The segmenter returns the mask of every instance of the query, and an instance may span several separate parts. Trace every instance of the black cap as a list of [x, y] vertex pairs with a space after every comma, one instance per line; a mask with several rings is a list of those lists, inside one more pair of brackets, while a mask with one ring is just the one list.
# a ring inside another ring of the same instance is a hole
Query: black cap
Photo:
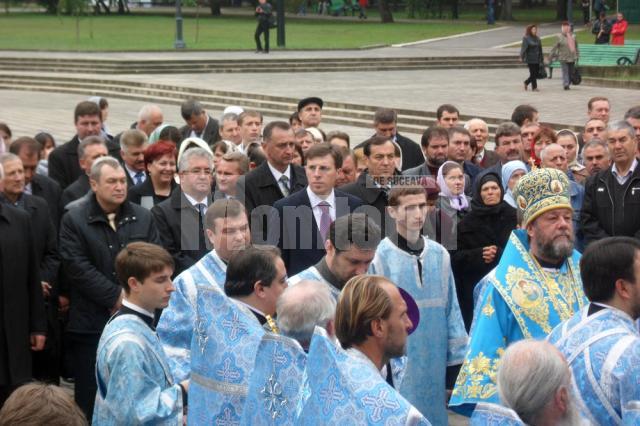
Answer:
[[302, 99], [298, 103], [298, 112], [300, 111], [306, 106], [310, 104], [318, 104], [321, 110], [323, 107], [323, 101], [321, 98], [317, 97], [310, 97]]

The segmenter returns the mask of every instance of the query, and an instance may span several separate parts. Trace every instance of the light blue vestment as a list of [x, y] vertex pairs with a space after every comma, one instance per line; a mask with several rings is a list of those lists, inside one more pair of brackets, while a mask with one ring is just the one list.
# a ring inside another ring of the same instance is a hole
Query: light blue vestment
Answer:
[[174, 383], [162, 347], [155, 333], [143, 320], [132, 314], [123, 314], [112, 319], [105, 327], [98, 346], [96, 367], [97, 391], [93, 416], [93, 425], [178, 425], [182, 424], [183, 407], [181, 387]]
[[640, 401], [631, 401], [626, 405], [623, 426], [635, 426], [640, 425]]
[[327, 284], [332, 294], [337, 301], [338, 298], [341, 290], [339, 290], [326, 280], [325, 280], [315, 266], [311, 266], [288, 279], [288, 285], [293, 285], [297, 284], [303, 280], [318, 281]]
[[253, 313], [246, 307], [232, 300], [212, 286], [198, 286], [196, 320], [191, 349], [191, 373], [190, 378], [188, 423], [195, 426], [225, 424], [232, 425], [239, 424], [243, 413], [249, 382], [254, 366], [258, 346], [265, 332]]
[[308, 379], [309, 394], [303, 406], [297, 425], [311, 426], [384, 425], [427, 425], [431, 424], [418, 411], [384, 380], [375, 366], [371, 361], [350, 356], [320, 334], [314, 334], [308, 355], [306, 372]]
[[627, 418], [637, 418], [637, 413], [626, 411], [631, 402], [640, 400], [640, 336], [637, 325], [629, 315], [615, 308], [605, 308], [588, 316], [588, 305], [572, 318], [556, 327], [547, 339], [557, 347], [564, 356], [571, 367], [573, 383], [581, 414], [593, 424], [607, 425], [632, 424]]
[[241, 425], [252, 426], [288, 426], [294, 424], [301, 396], [304, 371], [306, 364], [306, 354], [298, 342], [285, 336], [267, 333], [262, 338], [257, 352], [255, 366], [250, 378], [248, 393], [242, 418]]
[[550, 333], [555, 326], [568, 319], [587, 303], [582, 287], [579, 269], [580, 254], [576, 250], [555, 274], [544, 270], [538, 266], [530, 254], [525, 230], [514, 230], [511, 235], [498, 266], [477, 284], [481, 287], [480, 298], [476, 304], [469, 348], [450, 401], [450, 408], [469, 417], [476, 403], [487, 402], [499, 404], [496, 382], [496, 376], [501, 356], [508, 345], [524, 338], [543, 339]]
[[474, 411], [470, 421], [470, 426], [525, 426], [525, 423], [521, 421], [517, 414], [513, 410], [497, 404], [489, 403], [479, 403]]
[[169, 361], [170, 367], [176, 381], [181, 381], [189, 378], [191, 342], [194, 328], [196, 306], [197, 286], [213, 286], [222, 291], [226, 275], [226, 265], [213, 249], [195, 264], [180, 274], [174, 281], [175, 290], [170, 299], [168, 307], [164, 309], [157, 326], [157, 332]]
[[[397, 247], [389, 238], [385, 238], [379, 245], [369, 271], [371, 273], [385, 276], [398, 286], [408, 292], [415, 300], [420, 311], [420, 322], [417, 329], [408, 337], [407, 364], [402, 383], [397, 387], [402, 395], [430, 420], [435, 425], [447, 425], [445, 378], [447, 367], [462, 364], [467, 346], [468, 338], [461, 315], [448, 253], [440, 244], [424, 238], [424, 248], [419, 258]], [[423, 277], [419, 277], [418, 258], [421, 264]]]

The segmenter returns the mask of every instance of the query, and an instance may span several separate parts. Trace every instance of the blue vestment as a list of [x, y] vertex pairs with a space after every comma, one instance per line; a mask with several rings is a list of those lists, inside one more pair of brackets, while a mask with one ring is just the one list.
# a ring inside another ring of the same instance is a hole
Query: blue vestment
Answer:
[[157, 326], [157, 332], [169, 361], [170, 368], [176, 381], [181, 381], [189, 378], [191, 344], [195, 320], [197, 286], [203, 286], [210, 285], [222, 291], [226, 275], [226, 265], [213, 249], [195, 264], [180, 274], [174, 281], [175, 290], [170, 299], [169, 305], [163, 311]]
[[618, 425], [627, 421], [627, 416], [634, 417], [633, 409], [629, 414], [626, 410], [630, 402], [640, 400], [640, 336], [637, 325], [629, 315], [615, 308], [604, 308], [588, 316], [589, 305], [569, 320], [556, 327], [547, 339], [556, 346], [565, 357], [572, 371], [574, 388], [581, 414], [593, 424], [608, 425]]
[[447, 425], [445, 378], [447, 367], [462, 364], [467, 346], [468, 338], [462, 318], [457, 298], [455, 284], [450, 265], [449, 253], [439, 244], [424, 237], [424, 248], [419, 257], [408, 253], [394, 244], [388, 237], [379, 244], [369, 272], [387, 277], [395, 284], [409, 293], [415, 300], [420, 311], [420, 322], [417, 329], [408, 337], [407, 364], [402, 382], [398, 388], [401, 394], [435, 425]]
[[542, 270], [530, 254], [526, 230], [516, 230], [512, 233], [497, 267], [478, 283], [481, 293], [475, 308], [469, 348], [450, 401], [450, 408], [469, 417], [476, 403], [484, 402], [499, 403], [496, 382], [496, 374], [502, 354], [508, 345], [524, 338], [540, 339], [546, 337], [556, 325], [568, 319], [587, 303], [582, 287], [579, 269], [580, 254], [574, 250], [573, 254], [556, 273]]
[[489, 403], [479, 403], [474, 411], [470, 421], [470, 426], [525, 426], [525, 424], [513, 410], [497, 404]]
[[239, 424], [242, 415], [259, 344], [265, 332], [257, 319], [249, 309], [231, 299], [212, 286], [198, 286], [196, 320], [191, 349], [191, 364], [188, 423], [196, 426], [218, 424]]
[[337, 301], [338, 298], [341, 290], [339, 290], [326, 280], [322, 276], [318, 270], [315, 266], [311, 266], [288, 279], [288, 285], [294, 285], [298, 283], [303, 280], [318, 281], [327, 284], [332, 294]]
[[297, 417], [298, 405], [301, 398], [304, 370], [306, 363], [306, 354], [298, 342], [287, 337], [267, 332], [262, 338], [257, 352], [255, 366], [251, 376], [241, 424], [249, 426], [261, 426], [292, 425]]
[[138, 425], [142, 424], [165, 425], [182, 425], [183, 408], [181, 387], [174, 383], [162, 347], [155, 333], [143, 320], [132, 314], [125, 314], [116, 317], [107, 324], [100, 339], [97, 352], [96, 375], [98, 387], [93, 415], [93, 425]]
[[371, 361], [351, 356], [333, 344], [325, 337], [319, 334], [314, 334], [308, 355], [306, 372], [308, 379], [309, 393], [296, 424], [305, 426], [322, 425], [336, 426], [357, 425], [431, 425], [428, 421], [407, 401], [383, 379], [375, 365]]

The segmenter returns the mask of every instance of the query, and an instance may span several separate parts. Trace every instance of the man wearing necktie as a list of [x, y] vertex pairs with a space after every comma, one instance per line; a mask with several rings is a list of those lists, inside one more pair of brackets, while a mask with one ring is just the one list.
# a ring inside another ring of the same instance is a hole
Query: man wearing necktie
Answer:
[[127, 182], [129, 187], [143, 183], [147, 179], [144, 157], [144, 151], [149, 143], [146, 135], [141, 130], [131, 129], [122, 133], [120, 137], [121, 153], [124, 168], [126, 172]]
[[363, 203], [359, 198], [334, 189], [338, 174], [338, 170], [342, 165], [342, 157], [336, 147], [323, 143], [311, 147], [306, 154], [307, 163], [305, 168], [308, 185], [305, 189], [292, 194], [276, 202], [269, 218], [268, 226], [269, 232], [269, 243], [279, 246], [289, 275], [293, 275], [317, 263], [326, 253], [324, 243], [328, 235], [330, 225], [338, 217], [349, 214]]

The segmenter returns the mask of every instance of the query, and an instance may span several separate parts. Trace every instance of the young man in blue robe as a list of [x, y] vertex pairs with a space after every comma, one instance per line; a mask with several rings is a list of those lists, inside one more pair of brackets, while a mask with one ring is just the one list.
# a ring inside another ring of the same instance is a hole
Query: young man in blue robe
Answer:
[[289, 279], [289, 284], [294, 285], [304, 280], [318, 281], [327, 284], [331, 290], [333, 296], [337, 300], [340, 292], [348, 280], [357, 275], [365, 274], [375, 255], [375, 251], [380, 241], [380, 229], [376, 223], [364, 213], [355, 213], [340, 217], [331, 223], [325, 245], [326, 255], [316, 264], [300, 272]]
[[125, 291], [122, 307], [107, 324], [100, 339], [97, 355], [96, 377], [98, 386], [93, 417], [93, 425], [151, 424], [182, 425], [183, 411], [186, 405], [189, 382], [174, 383], [164, 352], [155, 332], [154, 323], [154, 310], [166, 307], [174, 289], [171, 279], [174, 266], [173, 260], [169, 253], [161, 247], [149, 243], [137, 242], [128, 245], [117, 255], [115, 268], [118, 278]]
[[244, 207], [239, 201], [230, 199], [221, 199], [214, 202], [207, 210], [205, 220], [206, 234], [214, 248], [194, 265], [180, 274], [174, 281], [176, 290], [170, 299], [169, 306], [162, 312], [157, 329], [159, 338], [168, 357], [171, 370], [176, 381], [186, 380], [189, 376], [191, 344], [196, 314], [197, 286], [211, 286], [222, 291], [226, 275], [227, 265], [232, 256], [250, 244], [249, 226]]
[[385, 238], [377, 248], [376, 255], [370, 267], [370, 273], [382, 275], [388, 278], [410, 294], [416, 301], [420, 310], [420, 325], [408, 341], [407, 366], [399, 391], [405, 397], [435, 425], [447, 424], [446, 401], [446, 378], [448, 373], [452, 384], [463, 361], [468, 339], [459, 306], [448, 252], [439, 244], [424, 237], [421, 232], [427, 216], [427, 200], [425, 190], [420, 187], [396, 187], [390, 191], [388, 213], [395, 221], [397, 235]]
[[584, 290], [590, 303], [568, 320], [556, 327], [547, 339], [558, 348], [566, 358], [573, 372], [575, 392], [578, 397], [580, 412], [590, 424], [610, 425], [619, 424], [637, 424], [637, 414], [632, 407], [640, 400], [640, 337], [637, 320], [640, 316], [640, 243], [636, 238], [622, 237], [610, 237], [591, 244], [586, 250], [580, 262]]
[[496, 383], [496, 374], [502, 354], [509, 344], [526, 338], [541, 339], [546, 337], [556, 325], [569, 318], [586, 304], [578, 265], [581, 254], [574, 250], [573, 213], [570, 201], [568, 178], [564, 172], [552, 169], [537, 169], [522, 177], [514, 190], [514, 198], [522, 218], [521, 229], [513, 231], [497, 267], [478, 283], [476, 289], [479, 298], [475, 305], [470, 344], [450, 401], [450, 408], [469, 417], [478, 402], [499, 403]]

